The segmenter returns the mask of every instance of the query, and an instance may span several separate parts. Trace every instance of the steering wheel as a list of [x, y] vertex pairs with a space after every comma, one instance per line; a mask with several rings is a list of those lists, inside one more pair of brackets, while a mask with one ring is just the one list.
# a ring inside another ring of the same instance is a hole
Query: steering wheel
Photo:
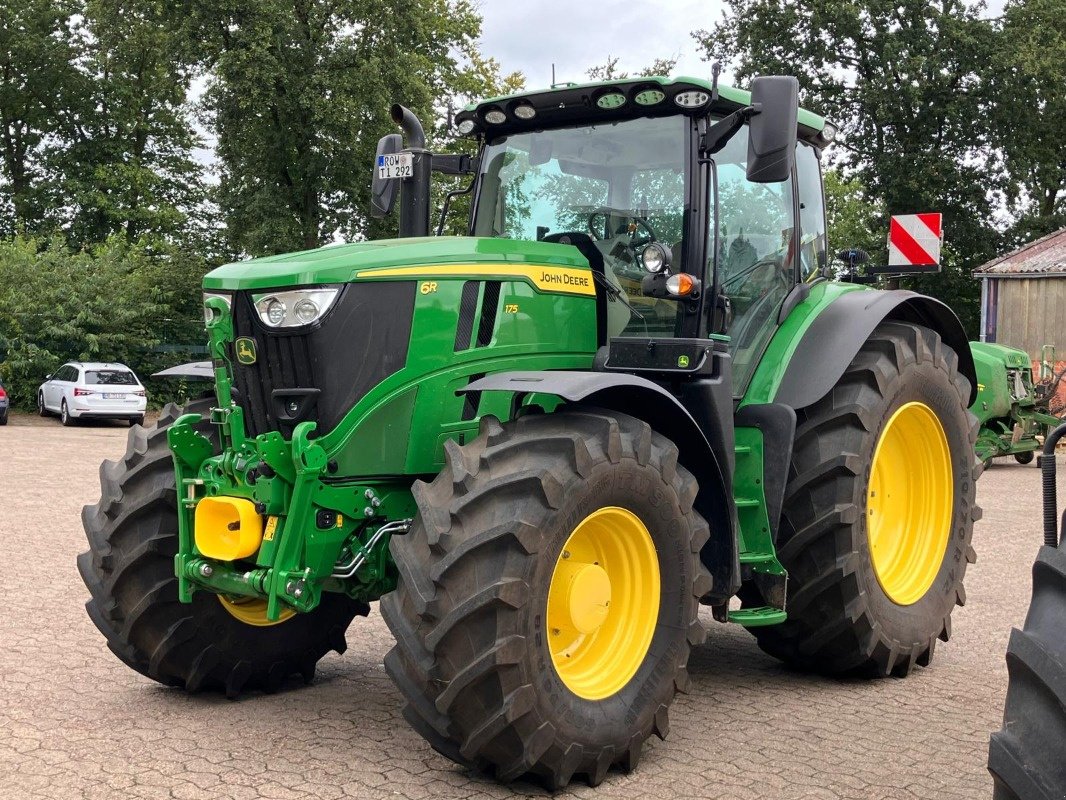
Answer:
[[[632, 227], [636, 229], [643, 229], [646, 235], [641, 238], [637, 238], [635, 229], [630, 234], [630, 241], [628, 245], [634, 252], [659, 238], [655, 231], [647, 221], [638, 217], [630, 217], [626, 227]], [[600, 240], [604, 239], [603, 232], [606, 228], [610, 214], [606, 211], [595, 211], [589, 214], [587, 222], [587, 228], [593, 240]], [[602, 224], [597, 224], [598, 218], [603, 218]]]

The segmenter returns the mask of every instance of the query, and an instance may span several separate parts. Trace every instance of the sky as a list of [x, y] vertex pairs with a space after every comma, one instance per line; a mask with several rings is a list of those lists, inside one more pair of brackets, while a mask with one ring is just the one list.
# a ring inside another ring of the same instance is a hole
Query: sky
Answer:
[[678, 57], [674, 75], [710, 76], [710, 64], [700, 60], [691, 31], [711, 28], [722, 16], [725, 4], [720, 0], [661, 0], [657, 3], [634, 2], [630, 0], [523, 0], [482, 0], [478, 7], [483, 16], [482, 52], [499, 60], [503, 74], [518, 70], [525, 74], [528, 89], [547, 87], [551, 82], [551, 68], [554, 61], [557, 81], [586, 81], [588, 68], [606, 63], [608, 57], [618, 57], [621, 71], [637, 72], [658, 58]]
[[[619, 0], [480, 0], [478, 8], [483, 17], [482, 51], [498, 60], [504, 74], [518, 70], [525, 74], [527, 89], [546, 88], [551, 82], [553, 61], [557, 81], [585, 81], [589, 68], [606, 63], [608, 57], [618, 57], [621, 71], [637, 72], [658, 58], [676, 57], [678, 62], [673, 74], [694, 77], [710, 77], [710, 64], [700, 60], [696, 43], [690, 34], [699, 29], [710, 30], [724, 16], [724, 0], [662, 0], [652, 3]], [[984, 16], [997, 16], [1002, 13], [1004, 0], [985, 0]], [[722, 73], [723, 81], [728, 83], [732, 76], [727, 66]]]

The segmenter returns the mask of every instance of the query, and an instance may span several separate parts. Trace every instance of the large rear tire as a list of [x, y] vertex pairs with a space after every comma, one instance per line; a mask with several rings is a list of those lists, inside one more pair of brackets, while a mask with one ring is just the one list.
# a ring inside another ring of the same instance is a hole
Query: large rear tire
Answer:
[[[554, 789], [564, 786], [577, 774], [596, 786], [612, 766], [634, 769], [645, 740], [653, 733], [665, 738], [672, 697], [686, 686], [689, 646], [703, 642], [705, 632], [698, 618], [698, 599], [710, 589], [710, 578], [698, 559], [708, 535], [707, 523], [692, 508], [698, 487], [692, 475], [677, 465], [677, 448], [637, 419], [607, 411], [577, 409], [545, 415], [527, 415], [501, 426], [493, 417], [484, 419], [479, 437], [464, 447], [449, 442], [446, 466], [431, 484], [415, 483], [419, 517], [409, 534], [392, 539], [391, 550], [400, 574], [397, 590], [382, 599], [381, 612], [397, 640], [384, 665], [406, 700], [404, 717], [437, 751], [460, 764], [493, 770], [502, 782], [529, 774]], [[607, 588], [596, 611], [588, 601]]]
[[[316, 611], [295, 615], [269, 625], [254, 603], [222, 602], [220, 596], [204, 591], [194, 593], [192, 604], [179, 603], [174, 566], [177, 543], [177, 514], [174, 470], [165, 430], [182, 412], [210, 414], [211, 400], [201, 400], [180, 409], [171, 404], [165, 408], [155, 426], [131, 428], [125, 457], [119, 462], [105, 461], [101, 467], [102, 500], [83, 509], [82, 520], [91, 548], [78, 557], [78, 569], [92, 596], [85, 606], [91, 619], [107, 639], [108, 647], [132, 669], [163, 684], [182, 687], [190, 691], [218, 690], [233, 698], [243, 690], [277, 691], [291, 674], [299, 674], [309, 683], [317, 663], [329, 650], [345, 651], [345, 631], [356, 614], [367, 614], [368, 607], [339, 594], [326, 593]], [[201, 432], [214, 438], [214, 425], [202, 423]]]
[[1042, 547], [1033, 571], [1033, 597], [1024, 627], [1011, 632], [1006, 658], [1009, 676], [1003, 729], [991, 736], [988, 767], [995, 781], [994, 800], [1060, 800], [1066, 796], [1066, 760], [1062, 757], [1066, 738], [1066, 548]]
[[824, 399], [798, 412], [796, 439], [777, 546], [780, 559], [789, 573], [786, 623], [751, 629], [763, 650], [798, 667], [833, 674], [907, 675], [915, 664], [929, 665], [937, 639], [948, 641], [952, 608], [965, 602], [963, 579], [967, 564], [977, 558], [971, 544], [973, 521], [979, 517], [974, 484], [981, 468], [973, 452], [979, 424], [967, 408], [970, 385], [957, 368], [957, 356], [934, 331], [918, 325], [886, 321], [873, 332], [833, 390]]

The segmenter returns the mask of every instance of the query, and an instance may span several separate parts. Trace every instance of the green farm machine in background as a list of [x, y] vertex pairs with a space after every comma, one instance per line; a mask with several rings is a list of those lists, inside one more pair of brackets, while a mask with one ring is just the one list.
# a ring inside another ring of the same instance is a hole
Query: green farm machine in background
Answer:
[[[971, 409], [981, 424], [976, 446], [977, 457], [988, 466], [995, 457], [1012, 455], [1021, 464], [1031, 463], [1049, 430], [1059, 424], [1060, 420], [1049, 412], [1048, 404], [1054, 396], [1057, 384], [1034, 382], [1031, 363], [1027, 352], [997, 344], [972, 341], [970, 345], [977, 376], [977, 395]], [[1043, 356], [1044, 365], [1054, 365], [1053, 350]]]
[[[161, 683], [196, 690], [276, 690], [294, 673], [309, 680], [325, 652], [344, 649], [346, 627], [376, 601], [396, 641], [384, 664], [405, 702], [404, 717], [441, 754], [509, 781], [527, 775], [559, 788], [578, 775], [596, 785], [612, 767], [634, 768], [649, 735], [665, 737], [674, 693], [688, 688], [688, 652], [706, 639], [700, 604], [719, 622], [746, 626], [764, 650], [797, 667], [834, 674], [901, 675], [929, 662], [963, 593], [975, 507], [975, 364], [954, 312], [928, 296], [830, 280], [820, 162], [835, 129], [798, 105], [795, 78], [764, 77], [746, 92], [690, 78], [647, 78], [562, 86], [474, 103], [454, 120], [474, 153], [450, 157], [428, 152], [418, 119], [399, 105], [391, 113], [403, 131], [380, 142], [372, 197], [376, 213], [388, 214], [399, 197], [401, 238], [336, 246], [222, 266], [203, 281], [214, 394], [131, 434], [126, 456], [101, 468], [102, 498], [82, 515], [91, 548], [79, 558], [91, 617], [124, 663]], [[471, 176], [468, 237], [429, 237], [430, 171]]]

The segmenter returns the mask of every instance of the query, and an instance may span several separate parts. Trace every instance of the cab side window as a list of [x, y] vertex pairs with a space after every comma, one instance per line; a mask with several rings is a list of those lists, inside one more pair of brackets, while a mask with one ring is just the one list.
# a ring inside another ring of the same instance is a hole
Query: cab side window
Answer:
[[826, 225], [820, 165], [814, 147], [804, 142], [800, 142], [797, 147], [796, 169], [800, 206], [800, 281], [812, 281], [827, 265], [827, 248]]
[[777, 183], [753, 183], [746, 179], [747, 135], [737, 134], [715, 157], [719, 228], [717, 244], [718, 281], [731, 309], [731, 319], [725, 331], [730, 337], [735, 394], [743, 394], [765, 347], [776, 328], [776, 320], [780, 305], [795, 283], [796, 224], [794, 210], [792, 179]]

